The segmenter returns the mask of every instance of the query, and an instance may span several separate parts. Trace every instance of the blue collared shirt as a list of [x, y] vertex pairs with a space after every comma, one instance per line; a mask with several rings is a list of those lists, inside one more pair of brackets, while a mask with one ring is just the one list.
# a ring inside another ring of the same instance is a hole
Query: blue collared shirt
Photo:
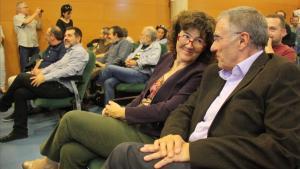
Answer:
[[198, 122], [198, 123], [193, 133], [190, 135], [189, 140], [191, 142], [201, 139], [207, 138], [208, 132], [209, 129], [212, 123], [220, 109], [226, 100], [229, 96], [242, 80], [255, 60], [260, 56], [263, 51], [262, 50], [258, 52], [257, 52], [248, 58], [244, 60], [235, 66], [234, 67], [231, 71], [220, 70], [219, 72], [219, 76], [226, 81], [226, 82], [222, 90], [218, 96], [217, 96], [208, 109], [202, 121]]
[[42, 70], [43, 76], [44, 74], [45, 81], [57, 81], [62, 84], [72, 92], [73, 92], [73, 89], [69, 81], [62, 81], [58, 79], [62, 77], [67, 77], [77, 75], [82, 75], [82, 74], [87, 63], [89, 58], [87, 51], [83, 48], [81, 44], [77, 44], [73, 46], [69, 48], [68, 48], [64, 56], [58, 61], [50, 65], [43, 69]]

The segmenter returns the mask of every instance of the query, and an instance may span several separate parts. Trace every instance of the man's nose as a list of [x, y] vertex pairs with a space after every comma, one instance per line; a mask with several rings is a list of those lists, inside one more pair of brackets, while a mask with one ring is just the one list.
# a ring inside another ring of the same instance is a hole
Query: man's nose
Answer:
[[210, 49], [212, 53], [213, 52], [216, 51], [216, 45], [214, 41], [213, 44], [212, 44]]

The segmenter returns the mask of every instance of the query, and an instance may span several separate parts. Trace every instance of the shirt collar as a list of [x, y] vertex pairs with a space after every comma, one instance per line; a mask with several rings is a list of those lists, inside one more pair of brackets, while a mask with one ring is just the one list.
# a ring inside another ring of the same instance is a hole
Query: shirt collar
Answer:
[[80, 46], [82, 44], [79, 43], [77, 44], [76, 44], [65, 50], [70, 51]]
[[261, 50], [257, 52], [241, 62], [235, 66], [234, 66], [232, 70], [230, 71], [223, 70], [223, 69], [219, 71], [219, 76], [223, 79], [227, 81], [228, 80], [234, 80], [239, 79], [244, 77], [253, 63], [263, 52], [263, 50]]

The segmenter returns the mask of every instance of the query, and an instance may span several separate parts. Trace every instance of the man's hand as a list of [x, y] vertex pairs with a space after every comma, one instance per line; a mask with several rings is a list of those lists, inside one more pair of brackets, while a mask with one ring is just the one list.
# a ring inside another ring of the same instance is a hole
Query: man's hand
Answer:
[[100, 62], [96, 61], [95, 65], [96, 63], [96, 67], [97, 66], [101, 68], [105, 68], [106, 66], [107, 65]]
[[36, 62], [36, 63], [33, 69], [32, 68], [31, 74], [35, 75], [39, 75], [37, 74], [41, 73], [41, 69], [39, 69], [39, 67], [41, 63], [43, 60], [44, 59], [38, 59]]
[[274, 51], [272, 47], [272, 40], [270, 37], [268, 40], [267, 46], [265, 47], [265, 51], [267, 54], [274, 53]]
[[96, 58], [101, 58], [105, 56], [105, 53], [101, 53], [101, 54], [96, 55]]
[[35, 13], [36, 16], [41, 17], [42, 17], [42, 8], [37, 8], [34, 13]]
[[32, 86], [37, 87], [46, 81], [45, 80], [45, 79], [43, 74], [41, 73], [37, 74], [39, 75], [35, 75], [29, 78], [32, 80], [31, 83]]
[[161, 157], [155, 156], [152, 157], [156, 157], [158, 158], [151, 158], [152, 156], [151, 155], [147, 156], [145, 156], [145, 158], [150, 160], [159, 158], [166, 157], [164, 156], [172, 157], [176, 154], [180, 153], [181, 151], [182, 145], [186, 142], [178, 135], [168, 135], [166, 136], [161, 138], [154, 141], [154, 144], [147, 145], [147, 144], [141, 148], [141, 151], [144, 152], [159, 152], [160, 156]]
[[125, 119], [125, 108], [120, 106], [120, 105], [112, 101], [109, 101], [108, 103], [103, 110], [102, 113], [103, 116], [108, 116], [118, 119]]
[[190, 161], [189, 148], [189, 143], [185, 143], [182, 145], [182, 149], [180, 153], [178, 154], [176, 154], [172, 157], [165, 157], [158, 162], [154, 165], [154, 168], [158, 169], [161, 168], [166, 165], [174, 162], [188, 162]]
[[145, 156], [144, 159], [146, 161], [150, 161], [156, 159], [162, 159], [153, 166], [156, 168], [160, 168], [170, 163], [175, 162], [185, 162], [190, 160], [189, 151], [189, 143], [185, 142], [179, 135], [169, 135], [162, 138], [155, 140], [154, 144], [147, 144], [143, 146], [140, 150], [142, 152], [147, 152], [152, 154], [150, 154]]
[[131, 68], [137, 66], [137, 62], [135, 60], [129, 59], [125, 61], [126, 68], [127, 67]]

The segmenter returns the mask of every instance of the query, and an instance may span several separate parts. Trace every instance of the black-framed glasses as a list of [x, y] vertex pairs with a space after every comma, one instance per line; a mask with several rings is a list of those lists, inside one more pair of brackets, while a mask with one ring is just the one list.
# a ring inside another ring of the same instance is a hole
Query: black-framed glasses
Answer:
[[177, 40], [182, 44], [186, 44], [184, 45], [191, 43], [193, 43], [191, 44], [195, 47], [193, 48], [200, 48], [204, 46], [205, 45], [205, 41], [201, 38], [194, 38], [194, 39], [189, 36], [190, 35], [182, 34], [184, 35], [179, 35], [177, 36]]

